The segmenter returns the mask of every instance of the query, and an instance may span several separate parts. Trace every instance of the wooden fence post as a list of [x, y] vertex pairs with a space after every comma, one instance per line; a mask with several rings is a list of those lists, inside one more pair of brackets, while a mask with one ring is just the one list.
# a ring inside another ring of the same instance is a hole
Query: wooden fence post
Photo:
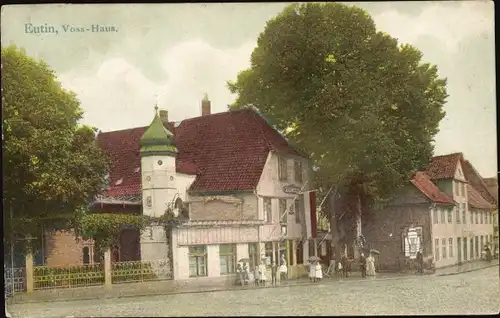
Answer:
[[26, 255], [25, 257], [26, 269], [26, 289], [28, 293], [32, 293], [34, 289], [34, 285], [33, 274], [34, 274], [33, 267], [33, 255], [31, 250], [29, 250]]

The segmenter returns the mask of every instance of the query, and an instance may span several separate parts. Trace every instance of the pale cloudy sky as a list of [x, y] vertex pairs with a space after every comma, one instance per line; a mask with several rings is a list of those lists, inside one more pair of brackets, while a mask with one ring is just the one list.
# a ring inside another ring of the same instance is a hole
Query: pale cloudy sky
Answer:
[[[15, 44], [26, 49], [28, 54], [45, 60], [57, 73], [64, 87], [76, 92], [85, 111], [84, 122], [107, 131], [147, 125], [152, 119], [156, 93], [160, 108], [168, 109], [170, 120], [180, 120], [200, 115], [200, 101], [206, 91], [212, 102], [212, 112], [223, 112], [235, 98], [226, 88], [226, 81], [234, 79], [239, 71], [249, 66], [249, 59], [259, 33], [263, 31], [266, 21], [278, 14], [287, 4], [279, 3], [215, 4], [169, 4], [31, 5], [3, 6], [1, 14], [2, 45]], [[458, 2], [379, 2], [348, 3], [365, 9], [373, 16], [378, 28], [398, 38], [400, 42], [413, 44], [424, 53], [424, 60], [438, 65], [441, 76], [447, 77], [449, 98], [446, 107], [447, 116], [440, 125], [441, 132], [436, 136], [436, 155], [462, 151], [484, 177], [497, 175], [494, 29], [494, 2], [480, 1], [463, 1]], [[89, 28], [93, 25], [114, 26], [118, 32], [98, 33], [88, 32], [66, 33], [62, 30], [64, 24]], [[60, 33], [39, 35], [26, 33], [26, 23], [54, 25]]]

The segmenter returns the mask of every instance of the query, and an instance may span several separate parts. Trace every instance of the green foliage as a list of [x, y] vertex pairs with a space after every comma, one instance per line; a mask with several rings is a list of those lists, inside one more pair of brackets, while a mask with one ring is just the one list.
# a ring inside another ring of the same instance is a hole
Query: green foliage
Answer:
[[274, 119], [277, 127], [309, 154], [318, 169], [315, 174], [316, 186], [326, 191], [333, 184], [341, 195], [351, 192], [362, 193], [373, 199], [380, 200], [387, 198], [398, 188], [407, 183], [411, 174], [427, 165], [433, 153], [432, 141], [438, 130], [438, 124], [444, 116], [443, 105], [447, 97], [445, 79], [438, 78], [437, 66], [421, 62], [422, 54], [419, 50], [409, 45], [399, 45], [397, 40], [386, 33], [378, 32], [371, 17], [360, 8], [337, 3], [292, 4], [268, 23], [258, 39], [258, 44], [251, 56], [251, 67], [239, 73], [236, 81], [227, 83], [231, 92], [237, 94], [237, 99], [230, 109], [253, 105], [265, 115]]
[[60, 288], [80, 286], [99, 285], [104, 284], [104, 264], [98, 264], [96, 265], [79, 265], [59, 267], [39, 266], [35, 266], [33, 269], [33, 275], [34, 289]]
[[[38, 219], [54, 217], [64, 214], [73, 214], [75, 210], [86, 208], [102, 188], [107, 168], [106, 159], [95, 143], [95, 129], [77, 124], [83, 113], [75, 94], [62, 88], [53, 71], [43, 62], [30, 57], [14, 46], [2, 48], [2, 93], [3, 129], [2, 133], [3, 153], [4, 208], [6, 212], [11, 211], [15, 218], [32, 220], [21, 227], [9, 223], [8, 212], [4, 220], [4, 233], [14, 232], [18, 234], [34, 235], [40, 232]], [[46, 226], [52, 225], [48, 221]]]

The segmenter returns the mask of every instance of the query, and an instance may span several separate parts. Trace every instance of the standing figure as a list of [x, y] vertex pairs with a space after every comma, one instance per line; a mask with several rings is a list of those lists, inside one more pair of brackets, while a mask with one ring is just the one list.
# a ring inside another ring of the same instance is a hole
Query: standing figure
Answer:
[[243, 268], [241, 263], [238, 263], [236, 269], [237, 274], [238, 276], [238, 280], [241, 285], [245, 284], [244, 283], [244, 279]]
[[315, 279], [316, 281], [320, 281], [323, 278], [322, 267], [319, 261], [317, 261], [314, 267], [315, 267]]
[[280, 267], [280, 280], [283, 281], [287, 279], [287, 264], [285, 259], [285, 255], [284, 254], [281, 256]]
[[367, 268], [367, 275], [370, 276], [374, 276], [376, 275], [375, 268], [375, 260], [372, 254], [371, 253], [367, 259], [366, 258]]
[[276, 285], [277, 283], [277, 267], [275, 262], [273, 260], [271, 268], [271, 281], [272, 285]]
[[423, 263], [423, 254], [421, 249], [419, 249], [416, 256], [417, 260], [418, 271], [419, 273], [423, 273], [424, 264]]
[[309, 271], [309, 275], [308, 275], [310, 280], [314, 282], [316, 280], [315, 263], [311, 261], [309, 261], [308, 267]]
[[259, 266], [259, 276], [260, 280], [259, 283], [263, 286], [265, 286], [267, 279], [267, 270], [266, 266], [264, 262], [261, 262]]
[[256, 266], [254, 272], [254, 284], [255, 286], [259, 286], [261, 278], [260, 273], [260, 264]]
[[341, 260], [341, 264], [343, 276], [347, 278], [348, 276], [349, 265], [349, 261], [346, 254], [344, 253], [342, 256]]
[[243, 272], [244, 284], [248, 284], [249, 278], [249, 267], [247, 263], [248, 262], [243, 262]]
[[367, 270], [366, 266], [366, 256], [365, 258], [364, 253], [361, 253], [360, 258], [360, 267], [362, 278], [366, 278], [366, 274]]

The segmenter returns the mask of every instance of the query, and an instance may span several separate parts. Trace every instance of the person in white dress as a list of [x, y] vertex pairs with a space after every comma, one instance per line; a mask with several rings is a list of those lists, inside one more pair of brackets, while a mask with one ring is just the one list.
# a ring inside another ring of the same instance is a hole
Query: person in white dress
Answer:
[[315, 263], [313, 262], [309, 262], [309, 277], [311, 281], [315, 281], [316, 277], [316, 270]]
[[259, 266], [259, 272], [260, 284], [264, 286], [267, 280], [267, 270], [266, 266], [262, 261]]
[[281, 256], [280, 269], [280, 280], [282, 281], [287, 279], [287, 263], [285, 259], [285, 255], [284, 254]]
[[372, 254], [371, 253], [367, 259], [366, 257], [366, 275], [369, 276], [374, 276], [376, 275], [375, 268], [375, 260]]
[[316, 281], [320, 281], [323, 277], [322, 268], [321, 264], [318, 262], [317, 261], [314, 267], [315, 267], [315, 275]]

